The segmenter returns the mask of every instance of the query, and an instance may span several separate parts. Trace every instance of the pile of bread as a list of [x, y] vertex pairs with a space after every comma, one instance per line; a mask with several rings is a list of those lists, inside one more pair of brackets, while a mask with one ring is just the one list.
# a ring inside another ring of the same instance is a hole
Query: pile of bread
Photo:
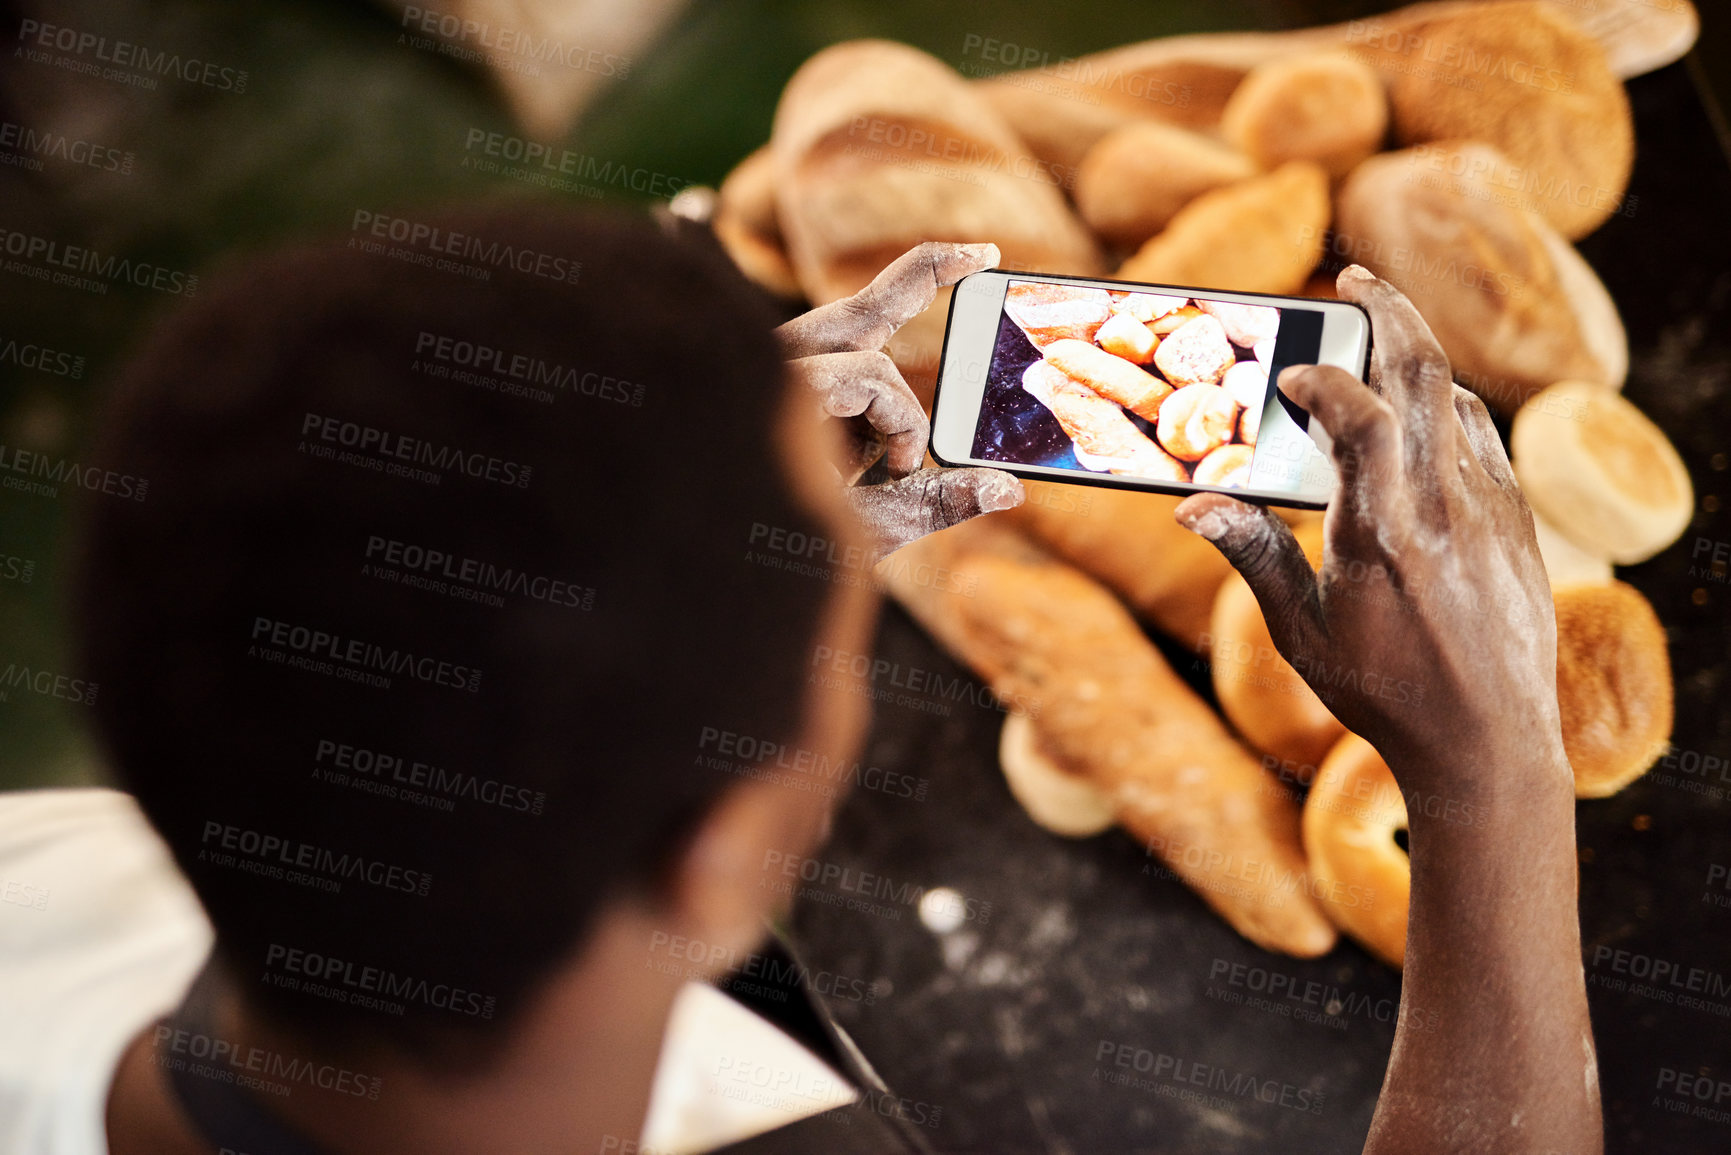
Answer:
[[[1247, 485], [1280, 315], [1274, 307], [1052, 283], [1010, 282], [1003, 308], [1042, 357], [1026, 366], [1021, 385], [1052, 413], [1070, 439], [1079, 465], [1117, 475], [1230, 487]], [[1127, 411], [1154, 425], [1151, 437], [1126, 415]]]
[[[1673, 713], [1666, 637], [1646, 599], [1611, 574], [1670, 545], [1693, 517], [1689, 477], [1666, 437], [1619, 394], [1629, 357], [1613, 301], [1571, 243], [1621, 211], [1635, 143], [1622, 79], [1675, 60], [1695, 39], [1695, 13], [1686, 0], [1439, 0], [1360, 22], [1284, 33], [1199, 35], [1158, 40], [974, 82], [913, 48], [877, 40], [839, 44], [812, 57], [787, 84], [768, 144], [744, 160], [721, 187], [712, 223], [744, 272], [775, 292], [820, 304], [855, 292], [892, 259], [922, 240], [995, 241], [1007, 268], [1280, 294], [1330, 295], [1338, 269], [1357, 262], [1405, 290], [1445, 347], [1460, 381], [1513, 418], [1512, 459], [1538, 523], [1558, 612], [1560, 708], [1579, 796], [1603, 797], [1638, 777], [1666, 747]], [[1250, 591], [1207, 544], [1177, 526], [1164, 496], [1029, 483], [1029, 502], [905, 547], [971, 578], [967, 597], [906, 581], [920, 567], [894, 566], [890, 592], [1005, 701], [1038, 704], [1007, 719], [1000, 753], [1012, 789], [1036, 822], [1073, 837], [1120, 825], [1148, 847], [1151, 871], [1182, 879], [1245, 936], [1273, 951], [1319, 956], [1345, 931], [1395, 966], [1403, 955], [1409, 873], [1394, 833], [1406, 820], [1406, 801], [1374, 750], [1345, 730], [1273, 648]], [[948, 301], [943, 297], [887, 348], [928, 403]], [[1166, 632], [1210, 664], [1219, 711], [1192, 692], [1142, 630]], [[1315, 516], [1293, 518], [1307, 549], [1320, 548]]]

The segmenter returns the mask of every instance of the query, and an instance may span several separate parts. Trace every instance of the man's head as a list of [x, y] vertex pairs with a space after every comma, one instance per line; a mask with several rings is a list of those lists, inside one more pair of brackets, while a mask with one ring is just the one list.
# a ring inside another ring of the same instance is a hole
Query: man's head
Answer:
[[[119, 382], [98, 453], [102, 463], [146, 482], [143, 500], [94, 502], [80, 553], [76, 608], [86, 671], [102, 687], [98, 723], [119, 775], [172, 847], [216, 925], [220, 950], [239, 976], [371, 975], [402, 1015], [363, 1012], [249, 977], [241, 993], [270, 1016], [331, 1041], [372, 1039], [419, 1050], [496, 1031], [573, 952], [609, 902], [656, 894], [709, 817], [753, 785], [754, 752], [811, 731], [804, 657], [845, 598], [803, 566], [795, 544], [847, 535], [798, 452], [768, 306], [708, 247], [665, 237], [647, 223], [515, 207], [441, 219], [430, 239], [308, 248], [248, 265], [161, 329]], [[454, 1009], [410, 994], [435, 987], [478, 995]]]

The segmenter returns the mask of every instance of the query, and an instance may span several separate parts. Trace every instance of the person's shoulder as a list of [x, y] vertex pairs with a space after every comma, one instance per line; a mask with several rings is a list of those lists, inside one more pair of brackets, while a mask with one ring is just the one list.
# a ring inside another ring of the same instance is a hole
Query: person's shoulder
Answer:
[[191, 889], [174, 866], [171, 855], [129, 795], [106, 789], [58, 789], [0, 793], [0, 1024], [0, 1150], [39, 1153], [103, 1152], [102, 1121], [109, 1079], [121, 1050], [137, 1031], [175, 1005], [211, 948], [211, 929]]

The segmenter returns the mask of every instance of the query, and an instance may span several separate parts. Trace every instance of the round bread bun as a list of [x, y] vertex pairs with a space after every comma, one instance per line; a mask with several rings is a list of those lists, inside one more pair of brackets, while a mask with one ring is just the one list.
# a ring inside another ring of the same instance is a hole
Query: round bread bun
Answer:
[[1397, 35], [1374, 42], [1361, 57], [1385, 76], [1395, 138], [1402, 146], [1449, 140], [1478, 140], [1504, 154], [1525, 175], [1521, 188], [1540, 190], [1531, 203], [1561, 235], [1573, 241], [1591, 232], [1619, 208], [1631, 172], [1634, 153], [1633, 121], [1628, 99], [1600, 44], [1567, 16], [1539, 0], [1505, 0], [1414, 22]]
[[1322, 166], [1335, 181], [1344, 177], [1355, 165], [1381, 148], [1388, 124], [1387, 104], [1381, 80], [1371, 67], [1343, 52], [1302, 54], [1257, 65], [1234, 91], [1223, 112], [1220, 130], [1226, 140], [1266, 170], [1291, 160], [1311, 160]]
[[1125, 261], [1116, 275], [1119, 279], [1159, 284], [1195, 286], [1286, 295], [1300, 290], [1321, 258], [1330, 218], [1328, 175], [1312, 162], [1292, 161], [1267, 174], [1211, 190], [1190, 201], [1166, 226]]
[[1074, 200], [1082, 219], [1101, 237], [1118, 246], [1135, 247], [1160, 231], [1185, 204], [1206, 191], [1253, 177], [1259, 169], [1248, 158], [1211, 137], [1155, 121], [1134, 121], [1103, 136], [1085, 155], [1075, 177]]
[[1645, 772], [1668, 748], [1673, 719], [1673, 685], [1665, 632], [1647, 599], [1626, 583], [1616, 582], [1565, 586], [1554, 591], [1558, 646], [1557, 690], [1565, 751], [1573, 770], [1577, 797], [1597, 798], [1612, 795]]
[[1408, 855], [1395, 840], [1395, 833], [1407, 827], [1406, 803], [1390, 769], [1368, 741], [1347, 732], [1323, 760], [1305, 803], [1302, 819], [1303, 840], [1309, 867], [1311, 890], [1335, 925], [1391, 967], [1403, 967], [1412, 871]]
[[1614, 576], [1612, 564], [1608, 558], [1583, 549], [1576, 545], [1535, 511], [1533, 515], [1536, 542], [1553, 591], [1565, 585], [1586, 584], [1599, 584], [1610, 582]]
[[1041, 748], [1032, 720], [1026, 714], [1012, 713], [1006, 717], [1000, 740], [1000, 763], [1012, 794], [1035, 824], [1061, 837], [1084, 838], [1101, 833], [1115, 824], [1116, 810], [1109, 796], [1086, 779], [1062, 770]]
[[[1298, 673], [1276, 650], [1256, 599], [1244, 579], [1234, 571], [1224, 580], [1216, 597], [1206, 649], [1211, 661], [1212, 682], [1223, 714], [1253, 748], [1298, 768], [1315, 767], [1347, 731]], [[1320, 521], [1311, 521], [1294, 530], [1314, 568], [1320, 561], [1323, 536]]]
[[1583, 550], [1625, 565], [1646, 560], [1676, 541], [1691, 521], [1694, 508], [1693, 487], [1684, 464], [1665, 434], [1630, 402], [1614, 392], [1587, 382], [1557, 383], [1529, 399], [1515, 416], [1510, 437], [1515, 474], [1531, 507]]
[[1528, 397], [1560, 379], [1589, 380], [1620, 388], [1628, 369], [1627, 337], [1610, 295], [1586, 261], [1543, 219], [1497, 188], [1489, 175], [1506, 170], [1507, 160], [1482, 144], [1465, 140], [1382, 154], [1361, 163], [1339, 189], [1333, 257], [1356, 260], [1403, 291], [1430, 327], [1461, 380], [1495, 409], [1511, 413]]

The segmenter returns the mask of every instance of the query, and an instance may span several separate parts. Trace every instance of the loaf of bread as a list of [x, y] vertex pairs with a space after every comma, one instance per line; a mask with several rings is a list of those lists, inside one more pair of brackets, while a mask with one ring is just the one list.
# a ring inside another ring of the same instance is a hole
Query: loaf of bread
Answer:
[[1023, 373], [1023, 389], [1047, 408], [1073, 442], [1078, 461], [1086, 467], [1118, 474], [1172, 482], [1189, 481], [1189, 468], [1162, 448], [1132, 423], [1118, 403], [1107, 399], [1088, 384], [1075, 380], [1054, 366], [1051, 361], [1033, 361]]
[[1068, 339], [1090, 342], [1111, 315], [1111, 299], [1107, 290], [1073, 285], [1030, 281], [1008, 284], [1003, 308], [1036, 348], [1042, 350], [1055, 342]]
[[1665, 632], [1648, 601], [1633, 587], [1617, 581], [1558, 587], [1554, 592], [1558, 647], [1557, 687], [1564, 746], [1573, 771], [1577, 796], [1597, 798], [1612, 795], [1645, 772], [1667, 750], [1673, 721], [1673, 684]]
[[[975, 671], [1003, 700], [1028, 703], [1041, 747], [1061, 770], [1088, 779], [1111, 798], [1121, 825], [1241, 933], [1264, 948], [1310, 958], [1333, 946], [1336, 934], [1308, 890], [1296, 806], [1172, 670], [1116, 598], [1092, 579], [1034, 546], [1006, 521], [989, 515], [922, 539], [887, 558], [878, 568], [893, 595], [944, 647]], [[953, 576], [946, 582], [920, 579], [938, 571]]]
[[1202, 193], [1247, 179], [1258, 172], [1257, 165], [1242, 153], [1200, 133], [1155, 121], [1135, 120], [1105, 135], [1086, 153], [1077, 172], [1074, 195], [1080, 217], [1104, 242], [1124, 248], [1135, 248], [1164, 228], [1185, 205]]
[[1620, 207], [1633, 162], [1633, 119], [1625, 92], [1598, 42], [1543, 0], [1498, 0], [1408, 23], [1394, 36], [1369, 37], [1351, 51], [1382, 74], [1387, 86], [1393, 136], [1402, 145], [1468, 140], [1482, 142], [1504, 156], [1519, 170], [1527, 201], [1566, 239], [1575, 240], [1594, 229]]
[[1189, 203], [1171, 222], [1124, 263], [1116, 275], [1127, 280], [1290, 295], [1302, 287], [1321, 257], [1330, 217], [1327, 174], [1311, 162], [1291, 162], [1270, 173], [1205, 193]]
[[[1173, 392], [1173, 384], [1087, 341], [1067, 339], [1054, 342], [1044, 350], [1046, 361], [1060, 371], [1110, 400], [1150, 420], [1158, 418], [1163, 400]], [[1170, 340], [1160, 345], [1162, 350], [1172, 344]]]
[[720, 187], [711, 224], [717, 238], [737, 266], [750, 279], [773, 294], [787, 298], [798, 298], [802, 291], [785, 248], [775, 210], [777, 169], [767, 145], [746, 156], [729, 174]]
[[[1102, 268], [1096, 244], [1071, 211], [1061, 189], [977, 90], [939, 60], [905, 45], [876, 40], [844, 42], [807, 59], [786, 86], [776, 111], [771, 144], [777, 173], [777, 216], [798, 281], [814, 305], [856, 293], [892, 260], [923, 241], [995, 242], [1007, 267], [1096, 276]], [[949, 303], [947, 290], [887, 348], [916, 392], [929, 398]]]
[[1496, 408], [1510, 413], [1532, 394], [1564, 376], [1620, 388], [1629, 364], [1623, 327], [1607, 291], [1582, 258], [1543, 219], [1501, 199], [1472, 175], [1492, 170], [1502, 160], [1483, 144], [1462, 143], [1382, 154], [1357, 167], [1337, 194], [1334, 253], [1343, 262], [1358, 262], [1403, 291], [1424, 318], [1450, 358], [1458, 378]]
[[1261, 167], [1269, 170], [1291, 160], [1315, 161], [1336, 181], [1381, 147], [1388, 128], [1388, 111], [1382, 81], [1371, 67], [1343, 51], [1302, 53], [1265, 62], [1252, 69], [1231, 96], [1223, 111], [1220, 130], [1226, 141]]
[[1510, 441], [1515, 474], [1531, 507], [1583, 552], [1626, 565], [1646, 560], [1676, 541], [1690, 523], [1695, 506], [1692, 484], [1685, 465], [1665, 434], [1632, 404], [1613, 391], [1589, 383], [1558, 382], [1532, 397], [1515, 416]]
[[1107, 488], [1089, 488], [1023, 479], [1027, 497], [1023, 505], [1006, 515], [1044, 548], [1114, 590], [1140, 618], [1194, 650], [1207, 631], [1217, 589], [1232, 569], [1216, 548], [1178, 524], [1173, 514], [1180, 497]]
[[1407, 828], [1406, 802], [1391, 771], [1372, 745], [1360, 737], [1347, 732], [1321, 762], [1303, 809], [1303, 833], [1313, 889], [1333, 923], [1390, 967], [1402, 968], [1410, 904], [1411, 866], [1407, 854], [1394, 839], [1397, 831]]

